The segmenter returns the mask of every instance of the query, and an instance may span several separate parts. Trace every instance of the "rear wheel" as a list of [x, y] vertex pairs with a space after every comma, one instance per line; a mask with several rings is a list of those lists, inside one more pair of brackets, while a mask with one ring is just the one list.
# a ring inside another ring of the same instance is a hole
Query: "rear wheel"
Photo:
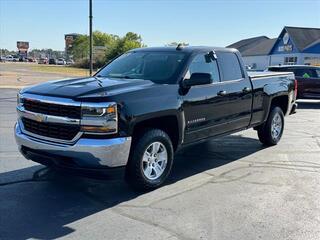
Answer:
[[278, 144], [282, 136], [284, 127], [284, 115], [281, 108], [277, 107], [273, 107], [270, 112], [267, 120], [263, 125], [258, 128], [258, 136], [260, 141], [264, 144], [268, 146], [272, 146]]
[[173, 148], [172, 143], [168, 135], [163, 131], [159, 129], [152, 129], [147, 131], [137, 140], [132, 149], [127, 167], [126, 178], [128, 184], [138, 190], [148, 190], [156, 188], [162, 185], [165, 181], [170, 173], [173, 161]]

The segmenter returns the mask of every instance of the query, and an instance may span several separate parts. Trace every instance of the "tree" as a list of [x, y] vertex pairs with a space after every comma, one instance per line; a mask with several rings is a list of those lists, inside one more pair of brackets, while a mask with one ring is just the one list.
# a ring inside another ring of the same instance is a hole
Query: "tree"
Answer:
[[118, 56], [132, 49], [137, 48], [144, 47], [146, 46], [142, 44], [142, 40], [141, 36], [137, 34], [132, 32], [128, 32], [123, 38], [118, 39], [118, 40], [113, 48], [108, 49], [108, 51], [106, 57], [106, 61], [109, 61]]
[[35, 58], [45, 57], [50, 58], [57, 58], [65, 56], [63, 51], [59, 51], [51, 49], [32, 49], [32, 50], [28, 52], [28, 56]]
[[1, 56], [14, 55], [16, 54], [16, 51], [11, 51], [7, 49], [0, 49], [0, 54]]
[[[116, 35], [104, 33], [99, 31], [93, 31], [93, 45], [97, 47], [105, 47], [105, 53], [101, 55], [101, 50], [99, 50], [99, 54], [93, 54], [93, 59], [95, 67], [100, 67], [115, 57], [120, 55], [129, 50], [135, 48], [143, 47], [142, 40], [141, 36], [137, 34], [132, 32], [128, 32], [124, 37], [120, 37]], [[89, 63], [88, 61], [89, 51], [89, 39], [88, 35], [81, 35], [76, 38], [73, 44], [71, 52], [75, 61], [79, 63], [79, 66], [83, 67], [87, 67]]]
[[88, 57], [89, 47], [89, 39], [87, 35], [80, 35], [74, 40], [71, 52], [73, 56], [74, 60], [79, 61], [80, 61], [83, 59]]

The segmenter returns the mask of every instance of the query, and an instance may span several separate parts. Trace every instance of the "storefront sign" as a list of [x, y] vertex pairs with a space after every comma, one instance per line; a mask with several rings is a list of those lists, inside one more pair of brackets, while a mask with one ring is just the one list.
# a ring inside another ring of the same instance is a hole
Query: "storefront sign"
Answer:
[[283, 45], [285, 46], [280, 46], [278, 49], [279, 52], [291, 52], [293, 50], [293, 46], [291, 45]]

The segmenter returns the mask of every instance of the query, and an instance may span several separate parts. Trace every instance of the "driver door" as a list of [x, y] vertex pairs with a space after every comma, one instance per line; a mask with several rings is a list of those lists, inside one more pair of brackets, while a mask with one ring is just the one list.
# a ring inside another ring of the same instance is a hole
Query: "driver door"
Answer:
[[186, 94], [182, 96], [183, 100], [183, 109], [185, 117], [185, 131], [184, 142], [187, 143], [193, 142], [207, 137], [213, 134], [211, 131], [211, 127], [215, 124], [217, 120], [221, 118], [221, 112], [219, 112], [221, 98], [217, 93], [222, 89], [220, 81], [220, 78], [217, 61], [212, 59], [208, 60], [207, 53], [198, 53], [193, 59], [190, 64], [184, 81], [188, 81], [193, 73], [210, 73], [213, 82], [210, 84], [200, 85], [191, 87]]

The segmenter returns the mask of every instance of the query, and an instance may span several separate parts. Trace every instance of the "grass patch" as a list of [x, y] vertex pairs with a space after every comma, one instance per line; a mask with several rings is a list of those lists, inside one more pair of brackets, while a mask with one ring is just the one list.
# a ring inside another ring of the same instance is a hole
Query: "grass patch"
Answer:
[[89, 76], [89, 70], [85, 69], [77, 68], [69, 66], [62, 66], [48, 65], [44, 65], [38, 64], [40, 65], [33, 65], [32, 68], [33, 71], [38, 72], [53, 73], [65, 75], [76, 76]]

